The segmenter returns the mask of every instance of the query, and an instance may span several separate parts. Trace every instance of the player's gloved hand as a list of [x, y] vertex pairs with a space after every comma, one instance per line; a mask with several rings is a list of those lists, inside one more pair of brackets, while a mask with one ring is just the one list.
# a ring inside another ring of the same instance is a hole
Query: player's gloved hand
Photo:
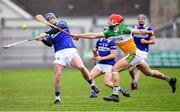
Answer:
[[36, 39], [36, 40], [41, 41], [43, 40], [46, 35], [46, 33], [42, 33], [38, 35]]

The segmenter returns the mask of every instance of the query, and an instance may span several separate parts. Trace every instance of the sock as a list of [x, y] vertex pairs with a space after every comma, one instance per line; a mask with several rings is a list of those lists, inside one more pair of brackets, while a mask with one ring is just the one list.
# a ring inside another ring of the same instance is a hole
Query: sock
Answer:
[[118, 88], [118, 89], [122, 94], [126, 92], [125, 91], [123, 88], [119, 87]]
[[94, 86], [94, 81], [92, 80], [88, 80], [88, 82], [91, 87]]
[[137, 84], [139, 82], [135, 80], [132, 80], [134, 81], [132, 82]]
[[114, 95], [118, 95], [118, 93], [119, 87], [117, 86], [113, 86], [113, 93]]
[[166, 76], [164, 78], [165, 81], [169, 82], [171, 78]]
[[55, 92], [56, 100], [60, 100], [60, 91], [57, 91]]

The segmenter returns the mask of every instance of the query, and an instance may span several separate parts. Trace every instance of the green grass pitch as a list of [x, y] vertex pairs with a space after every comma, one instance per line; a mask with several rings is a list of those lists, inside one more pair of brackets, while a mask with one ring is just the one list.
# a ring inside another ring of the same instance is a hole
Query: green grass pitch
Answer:
[[175, 110], [176, 111], [180, 111], [180, 69], [176, 68], [172, 69], [165, 68], [163, 69], [157, 69], [166, 74], [171, 74], [170, 76], [178, 78], [177, 85], [177, 90], [175, 94], [171, 93], [171, 89], [169, 85], [164, 81], [157, 79], [152, 78], [142, 75], [139, 82], [139, 89], [134, 91], [130, 90], [131, 78], [127, 72], [123, 72], [119, 75], [121, 75], [121, 86], [128, 90], [130, 92], [132, 97], [128, 98], [125, 97], [120, 94], [120, 102], [118, 103], [102, 101], [104, 96], [108, 96], [112, 94], [112, 90], [104, 86], [103, 81], [103, 76], [99, 77], [96, 81], [96, 83], [101, 90], [97, 98], [92, 98], [94, 99], [89, 98], [89, 87], [86, 81], [82, 77], [78, 70], [70, 69], [66, 69], [62, 77], [61, 104], [57, 105], [53, 104], [54, 100], [54, 85], [53, 87], [54, 78], [53, 69], [22, 69], [4, 70], [0, 70], [0, 111], [26, 111], [24, 110], [31, 111], [125, 111], [125, 110], [129, 111], [133, 110], [134, 111], [171, 111]]

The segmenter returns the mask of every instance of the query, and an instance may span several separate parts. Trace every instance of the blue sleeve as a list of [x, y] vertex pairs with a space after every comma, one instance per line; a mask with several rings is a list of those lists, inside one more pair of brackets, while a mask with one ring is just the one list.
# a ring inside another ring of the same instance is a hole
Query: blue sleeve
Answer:
[[116, 50], [117, 46], [116, 48], [116, 43], [113, 41], [111, 41], [109, 46], [110, 48], [110, 50]]
[[59, 28], [64, 29], [68, 28], [68, 26], [66, 22], [64, 21], [60, 21], [58, 24], [58, 26]]
[[98, 49], [99, 41], [99, 39], [96, 43], [96, 47], [95, 45], [96, 49]]
[[152, 26], [148, 26], [147, 30], [153, 30]]

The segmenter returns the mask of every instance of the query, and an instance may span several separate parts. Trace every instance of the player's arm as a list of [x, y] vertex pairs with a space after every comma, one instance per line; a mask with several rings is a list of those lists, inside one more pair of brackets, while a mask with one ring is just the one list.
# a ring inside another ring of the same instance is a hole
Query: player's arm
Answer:
[[116, 47], [115, 43], [112, 43], [112, 46], [110, 48], [110, 54], [106, 56], [100, 57], [102, 56], [98, 56], [97, 55], [96, 60], [100, 61], [101, 60], [107, 60], [112, 59], [116, 57]]
[[154, 32], [143, 29], [133, 29], [131, 30], [133, 34], [142, 34], [143, 35], [148, 34], [152, 34]]
[[153, 35], [151, 35], [149, 40], [141, 39], [141, 43], [144, 44], [155, 44], [155, 36]]
[[93, 59], [99, 61], [104, 60], [108, 60], [112, 59], [116, 57], [116, 50], [110, 50], [110, 54], [106, 56], [100, 57], [102, 56], [97, 56], [91, 59]]
[[81, 38], [93, 39], [94, 38], [100, 38], [104, 36], [103, 32], [99, 32], [101, 33], [91, 33], [77, 34], [73, 34], [74, 37]]
[[116, 50], [110, 50], [110, 54], [106, 56], [102, 57], [100, 57], [100, 60], [107, 60], [112, 59], [116, 57]]
[[40, 33], [42, 34], [38, 35], [36, 40], [41, 41], [47, 46], [50, 47], [52, 46], [52, 40], [49, 34], [48, 36], [46, 33]]
[[94, 58], [98, 56], [97, 50], [98, 52], [97, 48], [94, 48], [92, 51], [93, 54], [92, 58]]
[[47, 35], [49, 36], [45, 36], [47, 37], [42, 40], [42, 41], [46, 46], [51, 47], [53, 44], [52, 39], [50, 35]]

